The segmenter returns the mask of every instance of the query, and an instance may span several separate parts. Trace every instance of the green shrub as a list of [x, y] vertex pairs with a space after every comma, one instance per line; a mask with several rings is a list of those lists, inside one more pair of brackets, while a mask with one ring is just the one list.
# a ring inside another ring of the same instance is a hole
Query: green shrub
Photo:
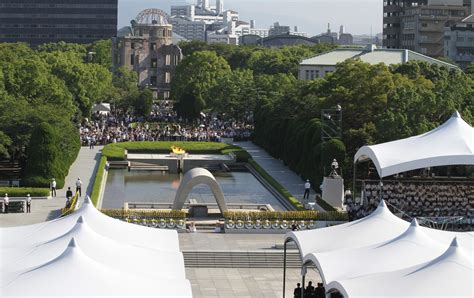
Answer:
[[9, 197], [26, 197], [28, 193], [32, 197], [48, 197], [50, 194], [50, 190], [47, 188], [28, 188], [20, 187], [22, 188], [14, 187], [0, 187], [0, 198], [4, 196], [5, 192], [6, 194], [7, 192]]
[[62, 123], [60, 127], [55, 127], [45, 122], [38, 125], [33, 131], [28, 147], [27, 154], [27, 159], [25, 169], [25, 174], [22, 180], [22, 186], [41, 187], [49, 187], [52, 178], [56, 179], [58, 189], [64, 188], [65, 178], [69, 171], [70, 166], [75, 160], [80, 149], [79, 133], [75, 127], [70, 122]]
[[96, 177], [95, 177], [93, 189], [91, 195], [91, 200], [95, 207], [96, 206], [97, 206], [98, 201], [100, 192], [100, 189], [103, 179], [105, 168], [107, 161], [107, 157], [103, 156], [102, 156], [100, 160], [99, 166], [97, 170]]
[[178, 210], [150, 210], [130, 209], [126, 210], [122, 209], [102, 209], [101, 212], [111, 217], [119, 219], [123, 219], [131, 217], [141, 219], [176, 219], [178, 220], [186, 218], [186, 213], [182, 211]]
[[271, 176], [256, 162], [252, 159], [251, 158], [248, 162], [269, 184], [283, 196], [298, 210], [304, 210], [304, 205], [300, 202], [277, 181]]
[[172, 145], [180, 147], [190, 154], [223, 154], [234, 153], [239, 161], [245, 161], [249, 158], [249, 154], [240, 147], [223, 143], [209, 142], [175, 142], [167, 141], [161, 142], [133, 142], [115, 143], [106, 145], [101, 153], [111, 161], [116, 160], [120, 161], [125, 159], [125, 150], [131, 153], [141, 153], [145, 154], [150, 153], [169, 153]]

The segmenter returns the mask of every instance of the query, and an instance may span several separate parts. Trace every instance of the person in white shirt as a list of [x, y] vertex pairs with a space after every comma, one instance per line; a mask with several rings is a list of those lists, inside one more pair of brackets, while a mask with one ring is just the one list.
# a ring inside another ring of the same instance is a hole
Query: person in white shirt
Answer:
[[5, 196], [3, 200], [4, 200], [4, 212], [7, 213], [8, 213], [9, 205], [9, 198], [7, 193], [5, 193]]
[[79, 176], [76, 182], [76, 192], [80, 192], [79, 193], [80, 198], [82, 195], [81, 190], [82, 186], [82, 182], [80, 178]]
[[306, 179], [305, 188], [303, 199], [306, 200], [310, 199], [309, 198], [310, 191], [311, 185], [308, 179], [307, 181]]
[[27, 199], [26, 203], [27, 209], [27, 213], [31, 213], [31, 199], [32, 201], [30, 194], [27, 194]]
[[56, 197], [56, 188], [57, 184], [55, 178], [53, 178], [51, 184], [51, 195], [54, 197]]

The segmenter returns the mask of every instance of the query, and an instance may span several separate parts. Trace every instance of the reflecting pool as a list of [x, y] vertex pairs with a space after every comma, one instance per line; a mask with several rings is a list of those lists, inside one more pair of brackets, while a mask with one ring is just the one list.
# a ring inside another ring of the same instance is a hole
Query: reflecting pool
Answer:
[[[151, 202], [162, 203], [173, 203], [176, 192], [180, 183], [181, 175], [157, 171], [130, 171], [118, 169], [110, 169], [108, 175], [102, 204], [102, 208], [122, 208], [125, 202], [134, 202], [147, 203]], [[223, 191], [227, 203], [244, 204], [269, 204], [276, 210], [285, 210], [276, 198], [249, 172], [217, 172], [213, 174]], [[210, 188], [205, 185], [196, 185], [188, 197], [188, 199], [194, 199], [199, 203], [216, 203]]]

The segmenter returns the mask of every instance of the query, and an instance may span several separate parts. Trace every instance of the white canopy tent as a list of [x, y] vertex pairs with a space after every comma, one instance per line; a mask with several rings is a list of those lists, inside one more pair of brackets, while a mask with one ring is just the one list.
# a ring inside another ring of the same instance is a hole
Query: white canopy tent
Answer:
[[453, 165], [474, 165], [474, 128], [463, 120], [458, 112], [455, 112], [449, 120], [439, 127], [429, 132], [416, 136], [404, 139], [360, 148], [355, 155], [354, 160], [354, 164], [371, 159], [374, 164], [381, 178], [412, 170], [430, 167]]
[[[418, 266], [422, 266], [439, 259], [447, 250], [455, 237], [459, 246], [471, 257], [461, 259], [460, 267], [455, 266], [450, 269], [429, 272], [435, 267], [422, 267], [426, 275], [437, 274], [444, 280], [443, 287], [450, 288], [456, 286], [459, 279], [463, 280], [467, 278], [474, 283], [474, 272], [472, 268], [472, 255], [474, 251], [474, 233], [460, 233], [441, 231], [419, 226], [416, 219], [410, 224], [393, 215], [382, 200], [378, 208], [370, 215], [364, 218], [353, 222], [327, 228], [300, 232], [291, 232], [287, 234], [286, 240], [296, 242], [302, 259], [305, 266], [310, 263], [314, 264], [321, 276], [327, 290], [337, 290], [346, 297], [369, 296], [397, 296], [404, 295], [415, 296], [424, 291], [423, 287], [429, 287], [430, 283], [421, 283], [416, 292], [410, 292], [410, 287], [405, 287], [406, 293], [397, 292], [397, 282], [393, 280], [393, 276], [399, 276], [402, 281], [413, 286], [417, 281], [407, 281], [414, 277], [422, 275], [402, 275]], [[460, 292], [465, 296], [473, 296], [472, 288], [464, 286]], [[383, 286], [378, 287], [378, 281], [386, 278], [386, 283], [392, 283], [391, 287], [387, 287], [385, 291]], [[470, 272], [468, 276], [458, 277], [460, 270]], [[393, 293], [388, 290], [394, 288]]]
[[179, 250], [179, 244], [176, 231], [158, 230], [125, 223], [111, 218], [101, 213], [87, 199], [78, 211], [66, 217], [35, 225], [0, 229], [0, 256], [2, 263], [0, 270], [0, 296], [86, 296], [90, 295], [133, 296], [169, 296], [192, 297], [191, 286], [185, 275], [183, 255]]

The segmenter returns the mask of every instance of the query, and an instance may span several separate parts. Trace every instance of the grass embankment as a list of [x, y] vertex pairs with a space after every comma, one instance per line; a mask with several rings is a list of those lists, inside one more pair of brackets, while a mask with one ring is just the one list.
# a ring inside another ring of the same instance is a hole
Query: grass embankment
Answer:
[[107, 161], [107, 157], [103, 155], [102, 155], [96, 175], [93, 188], [91, 195], [91, 200], [95, 207], [96, 206], [97, 206], [98, 201], [100, 192], [100, 190]]
[[50, 194], [50, 190], [46, 188], [38, 188], [16, 187], [0, 187], [0, 197], [3, 197], [5, 193], [8, 193], [9, 198], [10, 197], [26, 197], [28, 193], [32, 197], [48, 197]]
[[237, 146], [222, 143], [210, 142], [178, 142], [167, 141], [163, 142], [127, 142], [110, 144], [104, 147], [102, 154], [110, 161], [120, 161], [125, 160], [125, 149], [130, 153], [141, 153], [145, 154], [158, 153], [169, 153], [173, 145], [184, 149], [187, 153], [194, 154], [225, 154], [234, 153], [236, 156], [238, 161], [245, 162], [250, 158], [250, 155], [243, 149]]
[[298, 210], [305, 210], [305, 209], [302, 203], [297, 200], [299, 199], [296, 198], [277, 181], [262, 168], [257, 162], [252, 159], [251, 159], [248, 162], [270, 185], [283, 196]]

